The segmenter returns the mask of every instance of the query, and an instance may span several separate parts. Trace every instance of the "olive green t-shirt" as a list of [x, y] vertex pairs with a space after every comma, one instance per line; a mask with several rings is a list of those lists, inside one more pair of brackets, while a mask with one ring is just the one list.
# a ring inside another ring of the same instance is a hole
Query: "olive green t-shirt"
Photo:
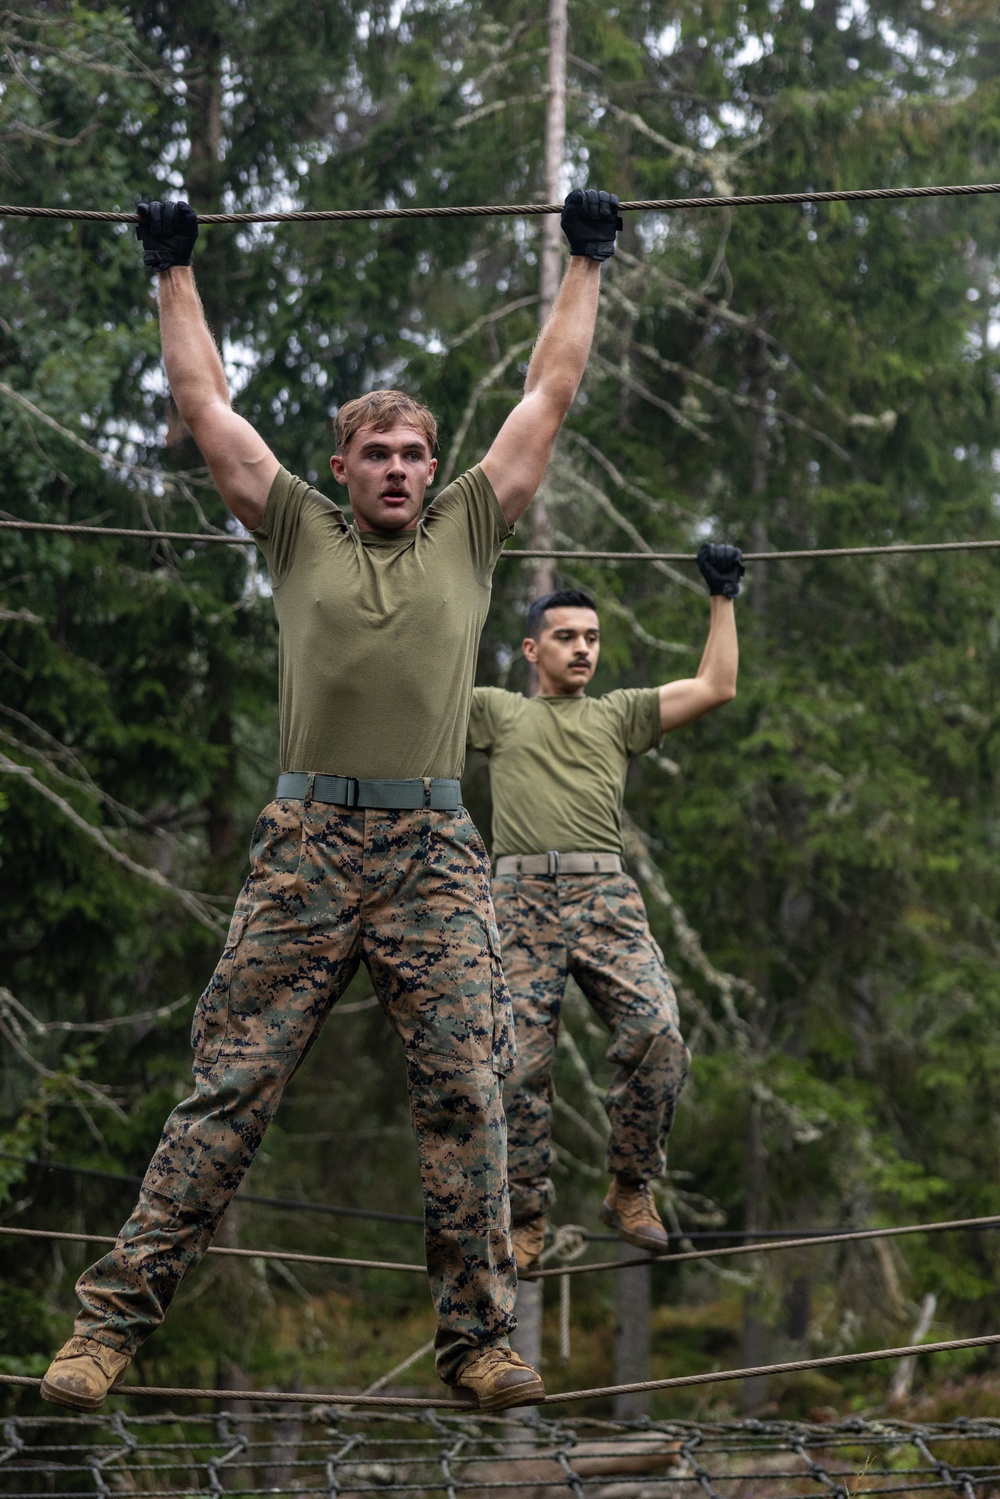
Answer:
[[661, 740], [659, 689], [618, 690], [598, 698], [538, 696], [531, 698], [496, 688], [474, 689], [467, 744], [489, 755], [493, 806], [493, 856], [572, 851], [624, 852], [621, 806], [629, 757], [652, 748]]
[[478, 645], [490, 603], [492, 573], [503, 542], [512, 533], [486, 476], [476, 467], [447, 486], [431, 503], [414, 530], [358, 532], [335, 503], [282, 468], [271, 486], [263, 521], [253, 534], [268, 564], [279, 627], [280, 764], [282, 770], [370, 778], [459, 777], [464, 766], [466, 730]]

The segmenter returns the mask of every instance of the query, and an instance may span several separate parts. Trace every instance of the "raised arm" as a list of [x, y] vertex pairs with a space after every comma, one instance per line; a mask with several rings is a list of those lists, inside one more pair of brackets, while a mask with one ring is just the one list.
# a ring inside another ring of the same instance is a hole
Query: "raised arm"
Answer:
[[251, 530], [262, 522], [270, 488], [280, 464], [254, 428], [232, 410], [226, 377], [219, 352], [206, 321], [189, 259], [197, 233], [197, 220], [186, 204], [153, 203], [141, 205], [139, 235], [145, 248], [144, 262], [159, 273], [159, 312], [162, 348], [167, 376], [175, 404], [204, 457], [225, 503], [236, 517]]
[[693, 721], [732, 699], [736, 693], [738, 662], [738, 645], [734, 601], [740, 590], [740, 578], [744, 570], [739, 549], [725, 544], [704, 543], [699, 551], [698, 564], [708, 584], [710, 593], [710, 629], [696, 677], [667, 683], [659, 688], [661, 730], [667, 733]]
[[567, 197], [561, 222], [570, 244], [570, 260], [552, 311], [538, 338], [528, 367], [523, 398], [507, 419], [481, 465], [509, 524], [513, 524], [526, 509], [541, 482], [556, 436], [575, 397], [589, 356], [596, 318], [602, 262], [613, 254], [616, 229], [621, 227], [616, 196], [601, 192], [576, 190]]

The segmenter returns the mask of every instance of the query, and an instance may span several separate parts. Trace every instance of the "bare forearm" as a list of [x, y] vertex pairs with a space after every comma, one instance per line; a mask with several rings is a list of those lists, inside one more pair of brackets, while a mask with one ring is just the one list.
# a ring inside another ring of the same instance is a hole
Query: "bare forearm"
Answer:
[[568, 411], [581, 381], [590, 352], [598, 305], [601, 269], [600, 263], [584, 256], [573, 256], [570, 260], [551, 314], [540, 334], [530, 361], [525, 384], [525, 396], [541, 392]]
[[692, 722], [729, 701], [735, 696], [738, 664], [738, 647], [733, 602], [722, 596], [713, 596], [710, 601], [711, 610], [709, 634], [696, 677], [666, 683], [659, 689], [661, 730], [668, 732]]
[[704, 684], [719, 693], [720, 701], [726, 701], [735, 695], [738, 669], [738, 641], [733, 601], [718, 594], [710, 599], [710, 629], [697, 676]]
[[174, 266], [159, 275], [160, 324], [163, 354], [170, 387], [178, 409], [207, 462], [224, 501], [238, 518], [252, 530], [262, 521], [270, 488], [280, 464], [255, 429], [232, 409], [223, 364], [207, 324], [191, 268]]
[[159, 313], [162, 351], [167, 375], [173, 397], [181, 416], [194, 431], [200, 411], [221, 401], [228, 406], [230, 401], [227, 381], [219, 352], [207, 324], [191, 267], [174, 267], [159, 274]]

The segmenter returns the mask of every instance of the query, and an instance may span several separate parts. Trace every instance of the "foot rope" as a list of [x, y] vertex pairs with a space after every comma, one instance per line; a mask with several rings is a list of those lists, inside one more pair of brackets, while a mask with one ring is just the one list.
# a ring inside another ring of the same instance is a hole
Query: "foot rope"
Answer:
[[[898, 1226], [832, 1232], [745, 1244], [605, 1261], [595, 1261], [541, 1269], [520, 1278], [530, 1280], [612, 1270], [648, 1264], [672, 1264], [773, 1252], [938, 1232], [977, 1230], [1000, 1227], [1000, 1217], [989, 1216]], [[213, 1245], [206, 1253], [214, 1255], [328, 1265], [343, 1268], [353, 1268], [425, 1274], [426, 1268], [423, 1264], [340, 1257], [281, 1250], [230, 1247]], [[118, 1242], [112, 1236], [0, 1225], [0, 1235], [46, 1240], [106, 1244]], [[576, 1243], [575, 1235], [569, 1248], [571, 1254]]]
[[[627, 1394], [652, 1392], [827, 1368], [848, 1366], [922, 1355], [986, 1348], [1000, 1344], [1000, 1333], [982, 1336], [789, 1361], [775, 1364], [707, 1372], [547, 1395], [536, 1404], [548, 1406]], [[243, 1391], [174, 1387], [119, 1386], [109, 1393], [125, 1396], [224, 1400], [228, 1402], [243, 1400], [303, 1405], [314, 1405], [323, 1402], [338, 1406], [396, 1409], [455, 1407], [449, 1396], [436, 1399], [422, 1397], [308, 1393], [293, 1391]], [[41, 1378], [0, 1373], [0, 1384], [40, 1389]]]

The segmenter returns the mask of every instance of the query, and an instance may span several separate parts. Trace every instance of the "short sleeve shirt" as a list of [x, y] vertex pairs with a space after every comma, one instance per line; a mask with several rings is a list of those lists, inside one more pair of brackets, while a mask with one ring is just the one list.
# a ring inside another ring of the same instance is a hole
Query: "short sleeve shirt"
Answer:
[[464, 766], [467, 723], [479, 641], [490, 603], [493, 570], [503, 542], [512, 532], [486, 477], [478, 466], [451, 483], [436, 497], [413, 530], [359, 532], [332, 501], [282, 468], [274, 479], [261, 525], [252, 533], [268, 564], [279, 627], [279, 693], [281, 770], [372, 778], [459, 777]]
[[581, 851], [624, 852], [621, 807], [629, 757], [654, 747], [661, 740], [659, 689], [618, 690], [598, 698], [538, 696], [531, 698], [496, 688], [474, 689], [467, 743], [489, 755], [493, 806], [493, 855]]

